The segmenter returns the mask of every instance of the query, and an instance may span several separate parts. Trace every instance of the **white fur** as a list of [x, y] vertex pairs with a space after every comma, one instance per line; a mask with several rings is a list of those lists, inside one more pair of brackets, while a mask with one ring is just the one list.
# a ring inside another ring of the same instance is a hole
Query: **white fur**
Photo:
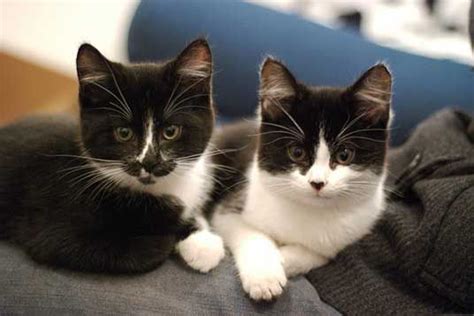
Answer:
[[187, 63], [185, 67], [183, 67], [178, 70], [178, 74], [179, 74], [186, 77], [203, 78], [208, 78], [211, 74], [211, 67], [212, 67], [211, 63], [203, 61], [194, 61], [194, 59], [191, 63], [191, 61]]
[[141, 152], [138, 156], [137, 159], [139, 162], [143, 162], [143, 160], [145, 157], [149, 149], [153, 147], [153, 137], [154, 133], [153, 128], [154, 127], [153, 120], [152, 116], [150, 116], [149, 122], [148, 122], [146, 135], [145, 142], [144, 146]]
[[[185, 206], [184, 218], [187, 218], [192, 215], [193, 209], [200, 209], [208, 197], [212, 184], [208, 176], [210, 169], [205, 158], [200, 158], [196, 163], [192, 170], [185, 169], [178, 164], [175, 170], [168, 176], [157, 178], [156, 184], [143, 186], [143, 191], [156, 195], [161, 195], [165, 194], [177, 196], [181, 199]], [[140, 185], [140, 182], [136, 182]]]
[[207, 230], [203, 229], [192, 234], [182, 241], [177, 244], [177, 250], [189, 266], [203, 273], [206, 273], [217, 266], [221, 259], [223, 259], [225, 255], [224, 245], [222, 239], [217, 235]]
[[326, 184], [331, 171], [329, 167], [330, 163], [330, 152], [325, 140], [324, 139], [322, 129], [321, 130], [319, 140], [319, 145], [316, 151], [316, 157], [315, 161], [313, 165], [310, 169], [308, 173], [308, 182], [322, 182]]
[[269, 300], [280, 295], [287, 281], [282, 262], [282, 258], [277, 246], [272, 239], [245, 221], [240, 214], [220, 212], [218, 209], [213, 219], [213, 224], [218, 232], [222, 237], [234, 256], [244, 290], [249, 294], [252, 299], [259, 300]]
[[271, 80], [267, 80], [264, 88], [259, 91], [260, 97], [265, 98], [271, 96], [272, 99], [280, 99], [288, 97], [293, 96], [295, 93], [294, 89], [290, 86], [284, 78], [275, 78]]
[[109, 74], [105, 73], [93, 73], [91, 74], [85, 75], [80, 79], [81, 83], [87, 84], [88, 83], [94, 83], [102, 81], [109, 77]]
[[[368, 233], [384, 208], [384, 194], [383, 183], [386, 175], [378, 176], [369, 171], [357, 171], [348, 166], [338, 165], [333, 171], [329, 166], [329, 150], [322, 136], [314, 164], [304, 176], [298, 171], [282, 175], [274, 175], [259, 169], [255, 159], [248, 175], [250, 181], [247, 188], [245, 204], [242, 213], [233, 213], [217, 208], [213, 221], [213, 225], [233, 254], [238, 268], [245, 291], [254, 299], [269, 299], [280, 294], [281, 290], [276, 284], [284, 285], [281, 271], [283, 267], [287, 277], [305, 273], [314, 268], [324, 265], [342, 249]], [[319, 192], [312, 188], [309, 181], [325, 181], [325, 187]], [[350, 185], [351, 181], [363, 181], [373, 185]]]
[[281, 178], [260, 170], [254, 165], [251, 172], [251, 177], [246, 204], [242, 216], [246, 220], [281, 244], [299, 244], [320, 255], [329, 259], [334, 257], [342, 248], [355, 241], [370, 231], [371, 227], [382, 211], [384, 204], [383, 179], [379, 179], [378, 183], [358, 196], [339, 196], [339, 191], [345, 189], [348, 179], [366, 179], [363, 181], [372, 181], [378, 177], [370, 173], [364, 174], [354, 171], [348, 167], [339, 166], [327, 176], [326, 185], [318, 194], [308, 183], [308, 178], [296, 172], [292, 173], [285, 181], [290, 181], [295, 184], [282, 192], [281, 188], [273, 189], [272, 184], [281, 180]]

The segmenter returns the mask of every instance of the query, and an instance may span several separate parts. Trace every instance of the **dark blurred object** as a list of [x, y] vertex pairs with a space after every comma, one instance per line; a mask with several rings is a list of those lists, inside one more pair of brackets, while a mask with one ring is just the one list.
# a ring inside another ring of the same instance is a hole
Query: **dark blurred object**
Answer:
[[339, 20], [344, 26], [345, 27], [353, 31], [360, 33], [362, 20], [362, 13], [358, 11], [352, 11], [347, 13], [346, 13], [339, 16]]
[[[457, 14], [453, 14], [453, 10], [457, 8], [458, 13], [462, 12], [463, 5], [455, 2], [457, 1], [448, 2], [450, 1], [429, 0], [425, 0], [424, 5], [427, 10], [429, 14], [444, 31], [449, 32], [455, 32], [464, 33], [466, 29], [465, 19]], [[465, 8], [468, 9], [467, 5]]]
[[434, 8], [437, 1], [438, 0], [425, 0], [425, 4], [428, 9], [429, 13], [432, 14], [434, 13]]

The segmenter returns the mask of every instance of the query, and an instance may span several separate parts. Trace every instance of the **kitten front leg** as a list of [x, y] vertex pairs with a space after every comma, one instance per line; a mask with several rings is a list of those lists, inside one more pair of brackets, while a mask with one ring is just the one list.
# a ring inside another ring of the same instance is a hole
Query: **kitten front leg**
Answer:
[[63, 268], [81, 271], [104, 273], [138, 273], [151, 271], [159, 266], [172, 253], [176, 240], [176, 236], [172, 234], [152, 235], [119, 235], [102, 231], [86, 231], [69, 223], [49, 223], [29, 239], [23, 241], [23, 245], [30, 256], [37, 262]]
[[203, 273], [206, 273], [217, 266], [224, 257], [225, 253], [224, 245], [221, 237], [210, 231], [207, 222], [203, 217], [198, 217], [196, 222], [198, 229], [190, 234], [188, 237], [178, 243], [176, 247], [177, 250], [180, 255], [187, 264], [194, 269]]
[[230, 249], [234, 257], [244, 289], [253, 300], [271, 300], [282, 293], [287, 281], [282, 263], [282, 258], [278, 249], [274, 242], [271, 238], [255, 229], [246, 223], [239, 214], [227, 213], [229, 214], [215, 214], [213, 222], [215, 229], [223, 238], [226, 244]]
[[291, 244], [280, 247], [280, 251], [283, 258], [283, 264], [287, 277], [292, 277], [297, 275], [304, 274], [315, 268], [325, 265], [328, 261], [328, 259], [303, 246], [295, 244]]

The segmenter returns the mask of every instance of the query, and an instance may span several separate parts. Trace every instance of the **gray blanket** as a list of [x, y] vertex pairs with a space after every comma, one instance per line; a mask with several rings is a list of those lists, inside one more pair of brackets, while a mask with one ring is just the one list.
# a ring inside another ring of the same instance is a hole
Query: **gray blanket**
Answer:
[[153, 272], [141, 275], [129, 276], [114, 276], [85, 274], [51, 269], [32, 262], [21, 250], [2, 241], [0, 245], [0, 315], [20, 314], [31, 315], [93, 315], [97, 314], [118, 315], [128, 314], [141, 315], [228, 315], [243, 314], [284, 315], [295, 314], [300, 315], [337, 314], [332, 308], [321, 302], [316, 291], [305, 278], [298, 278], [289, 282], [287, 290], [280, 299], [273, 303], [254, 303], [245, 296], [235, 270], [230, 260], [226, 260], [214, 271], [206, 275], [192, 271], [177, 259], [170, 260]]

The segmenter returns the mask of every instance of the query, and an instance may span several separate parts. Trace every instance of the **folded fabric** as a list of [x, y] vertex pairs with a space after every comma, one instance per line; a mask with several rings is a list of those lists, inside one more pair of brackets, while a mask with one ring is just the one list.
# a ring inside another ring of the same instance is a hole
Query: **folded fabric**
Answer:
[[305, 315], [323, 314], [328, 315], [338, 315], [336, 311], [321, 301], [311, 284], [303, 277], [288, 282], [288, 290], [277, 302], [255, 304], [244, 293], [231, 260], [226, 260], [214, 271], [204, 275], [193, 271], [177, 260], [170, 260], [153, 272], [139, 275], [116, 276], [80, 273], [51, 269], [37, 264], [30, 259], [19, 249], [5, 242], [0, 242], [0, 315], [98, 315], [232, 315], [239, 314], [286, 315], [290, 314]]
[[470, 115], [452, 110], [445, 110], [437, 113], [419, 125], [406, 143], [390, 152], [389, 163], [391, 200], [384, 215], [370, 234], [357, 243], [345, 249], [327, 266], [311, 271], [308, 276], [323, 300], [345, 314], [420, 313], [453, 312], [474, 312], [474, 120]]

